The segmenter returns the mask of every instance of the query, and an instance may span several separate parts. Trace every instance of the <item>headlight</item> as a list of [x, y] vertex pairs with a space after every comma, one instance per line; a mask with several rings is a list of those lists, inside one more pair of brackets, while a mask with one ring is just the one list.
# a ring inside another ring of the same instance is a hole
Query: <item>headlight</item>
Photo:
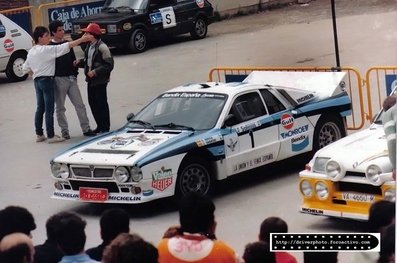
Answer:
[[302, 194], [306, 197], [311, 197], [312, 195], [313, 190], [312, 189], [310, 182], [306, 180], [302, 180], [300, 184], [300, 190]]
[[328, 189], [327, 185], [323, 182], [317, 182], [315, 186], [316, 194], [318, 198], [322, 200], [327, 198], [328, 196]]
[[314, 164], [313, 169], [315, 172], [320, 172], [324, 173], [325, 172], [326, 164], [330, 159], [331, 158], [317, 157], [315, 160]]
[[68, 178], [70, 173], [69, 170], [68, 166], [65, 164], [55, 163], [55, 162], [51, 164], [51, 170], [54, 177], [59, 178], [66, 179]]
[[395, 202], [396, 200], [396, 193], [394, 189], [389, 189], [385, 191], [384, 194], [384, 198], [385, 200]]
[[120, 183], [124, 183], [128, 181], [130, 174], [127, 168], [125, 167], [117, 167], [115, 171], [115, 179]]
[[107, 25], [107, 32], [110, 33], [116, 33], [117, 31], [117, 26], [115, 25]]
[[122, 29], [123, 27], [123, 30], [127, 31], [131, 30], [132, 26], [132, 24], [128, 22], [128, 23], [123, 24]]
[[81, 29], [80, 26], [81, 25], [76, 25], [78, 24], [74, 25], [73, 26], [73, 32], [76, 33], [80, 33], [81, 30], [79, 29]]
[[371, 184], [378, 186], [382, 184], [383, 182], [383, 180], [381, 180], [380, 175], [382, 173], [382, 169], [378, 166], [373, 164], [371, 165], [369, 165], [366, 170], [366, 177]]
[[344, 173], [339, 163], [333, 160], [329, 160], [326, 164], [325, 167], [325, 171], [328, 177], [333, 181], [337, 181], [343, 177], [344, 175]]
[[138, 181], [142, 180], [143, 176], [142, 171], [139, 167], [133, 167], [131, 170], [131, 176], [133, 181], [136, 182], [140, 182]]

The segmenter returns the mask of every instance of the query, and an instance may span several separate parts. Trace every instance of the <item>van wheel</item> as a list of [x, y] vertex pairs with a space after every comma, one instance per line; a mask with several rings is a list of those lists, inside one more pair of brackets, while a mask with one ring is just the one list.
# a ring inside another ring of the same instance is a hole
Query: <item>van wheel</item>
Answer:
[[128, 45], [129, 50], [134, 53], [140, 53], [145, 51], [147, 47], [147, 41], [148, 43], [147, 34], [143, 29], [135, 29], [132, 34]]
[[28, 76], [28, 74], [24, 74], [22, 67], [24, 63], [26, 60], [27, 54], [22, 52], [19, 52], [15, 53], [11, 56], [9, 61], [5, 72], [8, 79], [14, 82], [26, 80]]
[[201, 39], [205, 38], [207, 34], [208, 28], [206, 20], [202, 17], [198, 17], [194, 22], [193, 26], [190, 32], [192, 38], [195, 39]]

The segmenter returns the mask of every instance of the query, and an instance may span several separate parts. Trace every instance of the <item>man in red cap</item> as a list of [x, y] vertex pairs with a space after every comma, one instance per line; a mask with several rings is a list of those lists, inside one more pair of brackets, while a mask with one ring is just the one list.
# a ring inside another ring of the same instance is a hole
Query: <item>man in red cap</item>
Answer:
[[98, 133], [108, 132], [110, 129], [110, 117], [109, 108], [107, 100], [107, 85], [109, 81], [111, 72], [114, 66], [114, 60], [108, 47], [101, 39], [101, 30], [99, 25], [95, 23], [90, 23], [86, 28], [81, 30], [86, 33], [83, 35], [92, 35], [90, 43], [85, 50], [85, 58], [75, 62], [80, 66], [85, 68], [84, 69], [86, 77], [88, 93], [88, 99], [91, 110], [98, 127], [93, 132]]

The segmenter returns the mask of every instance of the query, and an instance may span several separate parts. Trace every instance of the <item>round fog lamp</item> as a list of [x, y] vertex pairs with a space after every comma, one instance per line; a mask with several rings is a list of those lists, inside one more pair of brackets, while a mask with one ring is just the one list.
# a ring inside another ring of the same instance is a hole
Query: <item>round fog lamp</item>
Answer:
[[316, 192], [317, 197], [322, 200], [327, 198], [328, 196], [328, 189], [327, 185], [323, 182], [317, 182], [315, 186]]
[[300, 186], [300, 190], [302, 194], [306, 197], [311, 197], [312, 195], [312, 188], [309, 182], [310, 181], [304, 180], [302, 182], [301, 180]]
[[115, 171], [115, 179], [120, 183], [124, 183], [128, 181], [130, 175], [128, 169], [125, 167], [117, 167]]
[[382, 172], [381, 168], [379, 166], [375, 165], [371, 165], [367, 167], [366, 172], [366, 177], [371, 184], [374, 185], [378, 186], [382, 184], [383, 182], [380, 177], [380, 175]]

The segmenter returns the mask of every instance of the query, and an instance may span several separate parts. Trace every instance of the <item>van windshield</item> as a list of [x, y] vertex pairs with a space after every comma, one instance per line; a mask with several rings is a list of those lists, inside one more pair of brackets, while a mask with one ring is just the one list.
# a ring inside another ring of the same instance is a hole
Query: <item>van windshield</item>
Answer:
[[107, 9], [116, 9], [120, 7], [128, 7], [134, 10], [141, 10], [146, 9], [146, 8], [148, 4], [148, 0], [107, 0], [105, 3], [104, 8]]

